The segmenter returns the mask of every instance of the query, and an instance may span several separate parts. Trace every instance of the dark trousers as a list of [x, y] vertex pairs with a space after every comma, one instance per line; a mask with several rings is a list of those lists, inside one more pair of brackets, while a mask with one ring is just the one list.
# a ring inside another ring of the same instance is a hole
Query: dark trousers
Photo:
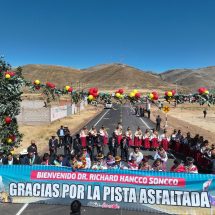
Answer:
[[150, 110], [147, 111], [148, 115], [148, 119], [150, 119], [150, 112], [151, 114]]
[[160, 131], [160, 123], [157, 123], [156, 126], [156, 130], [159, 131]]
[[60, 137], [62, 136], [59, 136], [59, 147], [62, 147], [64, 144], [64, 136]]
[[126, 163], [128, 160], [128, 149], [121, 149], [121, 155], [122, 161], [123, 159]]
[[109, 147], [109, 150], [111, 154], [115, 157], [117, 154], [117, 148], [115, 148]]

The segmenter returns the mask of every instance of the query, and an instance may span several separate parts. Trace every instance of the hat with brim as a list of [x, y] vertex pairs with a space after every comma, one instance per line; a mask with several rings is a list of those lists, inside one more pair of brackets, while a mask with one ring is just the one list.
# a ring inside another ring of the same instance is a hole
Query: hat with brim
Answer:
[[116, 156], [115, 158], [115, 162], [117, 162], [121, 161], [121, 157], [120, 156]]
[[97, 159], [103, 159], [104, 157], [104, 155], [102, 154], [98, 154], [96, 158]]
[[191, 157], [187, 157], [186, 160], [187, 162], [192, 163], [194, 162], [194, 159]]

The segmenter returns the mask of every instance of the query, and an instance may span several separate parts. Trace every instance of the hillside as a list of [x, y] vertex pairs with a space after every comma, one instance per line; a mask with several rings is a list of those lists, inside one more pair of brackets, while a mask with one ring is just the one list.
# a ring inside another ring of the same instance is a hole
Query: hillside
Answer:
[[66, 67], [57, 66], [41, 65], [29, 65], [23, 66], [23, 74], [26, 79], [31, 80], [39, 79], [43, 82], [50, 81], [55, 83], [59, 87], [61, 87], [72, 82], [74, 87], [74, 82], [81, 81], [81, 87], [87, 88], [92, 87], [97, 87], [100, 89], [110, 89], [122, 87], [126, 89], [126, 88], [159, 89], [167, 89], [172, 86], [161, 80], [159, 76], [148, 73], [145, 72], [127, 65], [117, 64], [104, 64], [81, 70], [74, 69]]
[[48, 81], [55, 83], [57, 86], [61, 87], [67, 84], [71, 84], [71, 82], [73, 83], [79, 80], [81, 76], [84, 72], [80, 70], [71, 68], [69, 67], [58, 66], [46, 65], [30, 64], [22, 67], [23, 69], [23, 73], [24, 77], [28, 80], [33, 81], [37, 79], [41, 80], [44, 83]]
[[204, 67], [206, 68], [194, 69], [182, 69], [170, 70], [160, 74], [160, 76], [162, 79], [163, 80], [170, 83], [176, 83], [181, 86], [185, 87], [189, 87], [190, 89], [195, 90], [203, 86], [203, 87], [212, 88], [214, 89], [215, 87], [215, 67]]
[[101, 65], [89, 68], [84, 70], [86, 72], [82, 79], [84, 82], [88, 83], [92, 86], [97, 86], [101, 88], [106, 88], [106, 89], [115, 87], [115, 88], [119, 87], [128, 88], [156, 88], [162, 88], [168, 85], [167, 83], [161, 80], [159, 76], [153, 75], [127, 65], [119, 64], [111, 64], [107, 65]]

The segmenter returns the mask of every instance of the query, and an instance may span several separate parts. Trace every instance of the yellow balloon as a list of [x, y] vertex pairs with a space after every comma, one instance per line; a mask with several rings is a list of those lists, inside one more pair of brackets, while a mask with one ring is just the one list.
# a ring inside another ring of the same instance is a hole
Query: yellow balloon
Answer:
[[34, 82], [37, 86], [38, 84], [39, 86], [40, 82], [39, 80], [35, 80]]
[[133, 90], [134, 95], [135, 94], [139, 91], [135, 89], [136, 90]]
[[14, 151], [14, 150], [11, 150], [10, 152], [13, 156], [15, 152]]
[[8, 144], [12, 143], [12, 139], [11, 138], [7, 138], [7, 143], [10, 143]]
[[173, 95], [171, 91], [170, 91], [166, 94], [170, 97], [172, 97], [172, 95]]
[[5, 77], [6, 79], [10, 79], [11, 77], [11, 75], [10, 74], [6, 74]]
[[149, 95], [150, 100], [151, 98], [152, 100], [154, 96], [151, 92]]
[[67, 90], [71, 87], [69, 86], [65, 86], [65, 90], [69, 91]]
[[115, 96], [118, 98], [120, 98], [121, 94], [120, 93], [116, 93]]
[[209, 94], [209, 91], [207, 90], [203, 93], [205, 94]]
[[92, 101], [94, 99], [93, 95], [89, 95], [88, 98], [89, 101]]
[[133, 98], [135, 95], [134, 91], [133, 93], [132, 91], [129, 95], [129, 97]]

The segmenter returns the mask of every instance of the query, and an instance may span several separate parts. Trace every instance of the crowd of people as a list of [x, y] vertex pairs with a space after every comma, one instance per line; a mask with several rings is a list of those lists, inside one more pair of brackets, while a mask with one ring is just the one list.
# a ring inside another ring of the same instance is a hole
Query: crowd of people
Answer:
[[[10, 153], [5, 155], [3, 151], [0, 151], [0, 164], [7, 165], [14, 165], [18, 164], [27, 165], [51, 165], [72, 167], [73, 170], [80, 169], [88, 169], [90, 168], [95, 170], [108, 169], [124, 169], [139, 170], [162, 171], [198, 173], [198, 169], [205, 169], [209, 167], [212, 161], [211, 173], [215, 173], [213, 160], [215, 160], [215, 145], [209, 146], [209, 142], [201, 136], [197, 135], [192, 138], [189, 132], [184, 137], [179, 129], [178, 131], [175, 130], [169, 137], [165, 129], [160, 136], [158, 131], [154, 129], [147, 129], [143, 132], [139, 126], [133, 134], [129, 127], [124, 131], [121, 123], [118, 123], [115, 130], [110, 136], [104, 126], [99, 129], [93, 126], [89, 131], [86, 126], [73, 138], [67, 126], [62, 126], [57, 130], [56, 135], [53, 135], [48, 142], [49, 152], [40, 157], [38, 153], [36, 142], [32, 140], [30, 145], [27, 149], [22, 151], [18, 157], [14, 156]], [[182, 157], [184, 158], [174, 160], [174, 164], [171, 169], [167, 169], [167, 163], [171, 153], [178, 157]], [[153, 156], [148, 156], [146, 151], [152, 151]]]

